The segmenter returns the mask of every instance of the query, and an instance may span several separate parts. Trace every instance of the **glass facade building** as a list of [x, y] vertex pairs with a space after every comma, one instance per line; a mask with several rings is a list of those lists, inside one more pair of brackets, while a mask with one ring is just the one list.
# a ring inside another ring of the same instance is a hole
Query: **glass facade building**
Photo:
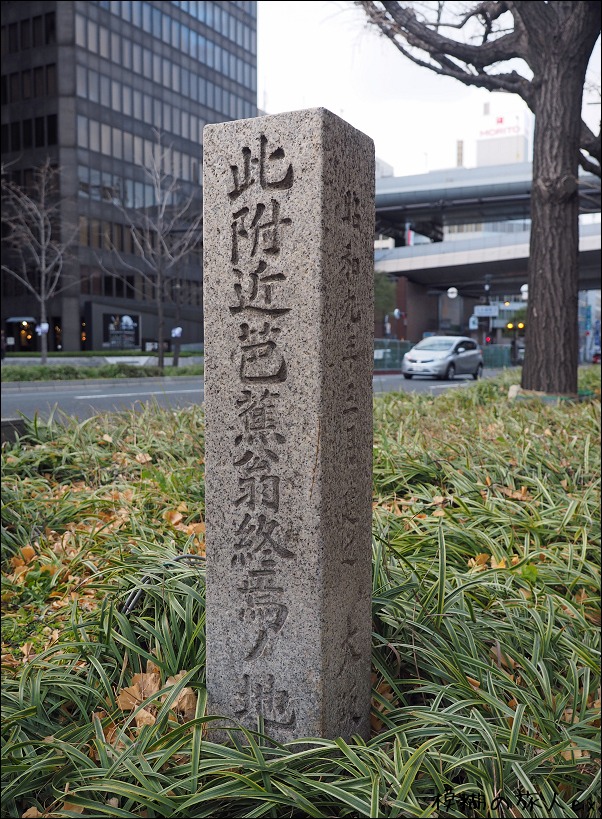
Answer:
[[[177, 182], [178, 202], [194, 195], [193, 211], [200, 212], [202, 197], [202, 132], [205, 124], [256, 116], [256, 2], [233, 2], [109, 0], [33, 2], [2, 2], [2, 161], [13, 181], [24, 187], [31, 183], [33, 169], [49, 158], [60, 170], [62, 239], [72, 247], [63, 272], [63, 289], [49, 303], [49, 349], [78, 350], [129, 346], [150, 350], [157, 338], [156, 289], [151, 275], [144, 275], [130, 229], [136, 212], [150, 212], [158, 203], [148, 169], [160, 153], [162, 174]], [[182, 263], [164, 295], [166, 335], [176, 322], [183, 328], [182, 343], [202, 341], [202, 267], [199, 253]], [[40, 306], [10, 274], [2, 274], [2, 326], [15, 349], [36, 349], [35, 325]]]

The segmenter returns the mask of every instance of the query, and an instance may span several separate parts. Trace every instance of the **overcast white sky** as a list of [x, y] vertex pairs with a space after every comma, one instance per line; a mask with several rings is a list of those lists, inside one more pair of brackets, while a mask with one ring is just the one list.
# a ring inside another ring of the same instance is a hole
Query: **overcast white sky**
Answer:
[[[324, 106], [371, 137], [375, 143], [376, 156], [393, 166], [396, 175], [413, 174], [456, 166], [456, 141], [464, 140], [465, 166], [474, 165], [475, 140], [485, 101], [495, 100], [495, 109], [526, 110], [524, 103], [514, 95], [503, 95], [466, 87], [458, 81], [442, 77], [412, 64], [387, 40], [366, 27], [365, 15], [349, 0], [258, 0], [258, 106], [268, 114]], [[593, 126], [600, 119], [600, 105], [585, 108]], [[599, 44], [595, 64], [599, 86]]]

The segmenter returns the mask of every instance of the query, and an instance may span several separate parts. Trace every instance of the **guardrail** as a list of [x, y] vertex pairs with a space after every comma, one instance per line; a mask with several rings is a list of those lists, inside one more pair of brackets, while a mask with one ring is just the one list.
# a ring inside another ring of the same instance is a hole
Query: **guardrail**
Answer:
[[[403, 355], [415, 345], [411, 342], [394, 339], [374, 339], [374, 371], [400, 371]], [[512, 366], [510, 345], [487, 345], [482, 348], [485, 367], [500, 369]]]
[[413, 345], [410, 341], [402, 341], [395, 339], [374, 339], [374, 371], [395, 370], [400, 370], [403, 355], [411, 349]]

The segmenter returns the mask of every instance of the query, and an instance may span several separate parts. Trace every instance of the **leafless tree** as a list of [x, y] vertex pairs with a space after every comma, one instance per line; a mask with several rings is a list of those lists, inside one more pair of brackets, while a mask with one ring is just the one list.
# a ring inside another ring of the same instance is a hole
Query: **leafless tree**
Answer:
[[[135, 263], [131, 263], [113, 246], [113, 250], [119, 258], [119, 266], [138, 275], [154, 289], [157, 316], [158, 366], [164, 369], [165, 323], [165, 302], [172, 302], [175, 307], [175, 322], [179, 322], [182, 303], [182, 293], [181, 282], [183, 269], [192, 261], [198, 259], [199, 268], [201, 264], [200, 252], [202, 245], [202, 210], [199, 197], [193, 192], [185, 195], [176, 169], [172, 167], [172, 149], [162, 145], [161, 136], [157, 131], [153, 154], [142, 166], [153, 191], [153, 204], [145, 207], [133, 207], [126, 203], [116, 204], [122, 220], [128, 224], [136, 259]], [[174, 340], [174, 366], [178, 364], [180, 340], [177, 336]], [[120, 273], [107, 269], [106, 260], [98, 259], [106, 273], [119, 277]]]
[[46, 364], [48, 355], [48, 305], [51, 299], [69, 287], [62, 279], [62, 271], [76, 236], [75, 229], [68, 230], [61, 222], [60, 169], [49, 159], [33, 170], [33, 183], [27, 187], [16, 184], [10, 177], [10, 168], [2, 166], [1, 180], [2, 198], [2, 272], [14, 277], [39, 303], [39, 321], [42, 364]]
[[582, 119], [582, 99], [588, 64], [600, 32], [601, 19], [600, 4], [586, 1], [522, 2], [373, 2], [357, 0], [370, 22], [411, 61], [438, 74], [456, 79], [466, 85], [520, 95], [534, 115], [533, 175], [531, 193], [531, 227], [528, 272], [529, 294], [525, 357], [522, 375], [523, 388], [570, 395], [577, 392], [578, 347], [578, 264], [579, 237], [578, 166], [600, 177], [601, 144], [599, 128], [596, 136]]

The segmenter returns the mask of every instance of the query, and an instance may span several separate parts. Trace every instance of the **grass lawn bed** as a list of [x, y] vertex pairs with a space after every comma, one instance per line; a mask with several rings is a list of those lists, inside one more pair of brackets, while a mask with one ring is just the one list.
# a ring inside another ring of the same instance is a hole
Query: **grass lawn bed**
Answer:
[[32, 420], [24, 437], [2, 447], [2, 656], [3, 686], [2, 815], [9, 817], [358, 817], [586, 817], [600, 814], [600, 371], [589, 367], [580, 373], [580, 389], [592, 392], [592, 400], [551, 404], [507, 400], [513, 372], [436, 397], [399, 392], [374, 399], [373, 630], [372, 736], [368, 742], [312, 739], [301, 744], [276, 745], [258, 731], [233, 730], [230, 747], [208, 740], [204, 675], [204, 507], [203, 412], [197, 407], [176, 412], [156, 407], [45, 426]]

